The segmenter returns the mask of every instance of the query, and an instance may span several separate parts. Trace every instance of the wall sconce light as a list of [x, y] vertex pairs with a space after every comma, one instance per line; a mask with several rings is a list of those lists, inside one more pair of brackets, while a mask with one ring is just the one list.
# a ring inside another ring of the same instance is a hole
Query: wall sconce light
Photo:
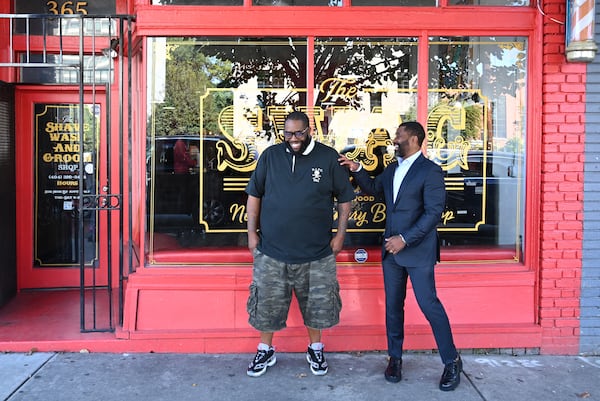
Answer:
[[118, 55], [119, 44], [119, 40], [116, 38], [112, 38], [110, 41], [110, 47], [102, 50], [102, 54], [107, 57], [113, 59], [117, 57]]
[[595, 0], [567, 0], [567, 12], [565, 38], [566, 38], [566, 50], [565, 50], [567, 61], [572, 62], [584, 62], [588, 63], [594, 60], [598, 48], [594, 40], [595, 10]]

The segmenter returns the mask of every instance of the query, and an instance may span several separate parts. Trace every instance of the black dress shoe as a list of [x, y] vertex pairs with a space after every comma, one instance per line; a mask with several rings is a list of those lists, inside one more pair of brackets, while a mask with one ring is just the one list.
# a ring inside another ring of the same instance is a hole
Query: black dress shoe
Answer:
[[446, 364], [441, 378], [439, 388], [443, 391], [451, 391], [457, 388], [460, 382], [460, 374], [462, 371], [462, 361], [459, 355], [453, 362]]
[[385, 379], [390, 382], [396, 383], [401, 380], [402, 359], [391, 357], [390, 358], [388, 365], [385, 371]]

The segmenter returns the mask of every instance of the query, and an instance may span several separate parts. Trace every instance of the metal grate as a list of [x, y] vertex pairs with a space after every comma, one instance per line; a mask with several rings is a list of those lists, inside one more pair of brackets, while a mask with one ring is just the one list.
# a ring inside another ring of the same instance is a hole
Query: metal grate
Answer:
[[[80, 326], [81, 332], [115, 331], [112, 281], [114, 273], [114, 265], [118, 265], [119, 288], [118, 299], [119, 325], [123, 322], [123, 285], [127, 272], [123, 269], [125, 257], [132, 261], [131, 219], [129, 223], [129, 237], [126, 242], [123, 237], [124, 227], [122, 196], [125, 186], [131, 188], [131, 176], [123, 171], [131, 171], [131, 157], [127, 157], [129, 165], [125, 166], [121, 161], [125, 152], [131, 155], [132, 102], [131, 61], [131, 44], [134, 19], [130, 15], [90, 15], [0, 14], [0, 24], [9, 28], [7, 59], [0, 59], [0, 68], [15, 68], [18, 73], [18, 81], [40, 84], [69, 84], [79, 88], [78, 121], [84, 121], [84, 105], [97, 103], [102, 97], [106, 105], [103, 117], [107, 122], [106, 140], [99, 143], [97, 160], [99, 165], [105, 165], [107, 170], [106, 177], [118, 177], [118, 183], [104, 182], [100, 184], [102, 194], [84, 194], [84, 174], [79, 174], [78, 214], [95, 213], [104, 217], [97, 219], [107, 226], [102, 232], [112, 233], [114, 224], [119, 224], [119, 237], [115, 245], [111, 234], [97, 240], [107, 252], [100, 252], [100, 263], [107, 266], [106, 277], [97, 277], [99, 269], [85, 265], [84, 218], [79, 218]], [[83, 124], [79, 126], [79, 171], [84, 172], [84, 141]], [[112, 251], [116, 245], [119, 250], [119, 261], [113, 261]], [[115, 137], [119, 141], [116, 153], [111, 142]], [[118, 97], [111, 96], [111, 85], [118, 90]], [[118, 126], [119, 133], [111, 133], [111, 126]], [[118, 110], [116, 117], [110, 110]], [[126, 205], [131, 211], [131, 201]], [[127, 241], [127, 252], [123, 250]]]

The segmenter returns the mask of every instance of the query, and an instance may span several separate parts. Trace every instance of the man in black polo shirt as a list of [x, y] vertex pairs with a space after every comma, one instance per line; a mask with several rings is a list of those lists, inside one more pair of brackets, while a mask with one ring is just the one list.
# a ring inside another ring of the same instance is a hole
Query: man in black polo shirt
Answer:
[[[252, 377], [260, 376], [276, 363], [272, 341], [274, 332], [285, 327], [292, 293], [295, 293], [308, 332], [309, 342], [306, 357], [313, 375], [325, 375], [328, 370], [321, 340], [321, 330], [336, 325], [339, 321], [341, 302], [336, 274], [335, 257], [342, 248], [354, 194], [347, 170], [338, 163], [338, 154], [334, 149], [313, 140], [307, 115], [296, 110], [286, 117], [284, 128], [284, 143], [269, 146], [262, 154], [246, 189], [248, 195], [247, 210], [248, 246], [254, 257], [253, 277], [247, 307], [250, 324], [261, 333], [256, 355], [248, 367], [247, 374]], [[337, 199], [338, 219], [337, 233], [332, 237], [334, 199]]]

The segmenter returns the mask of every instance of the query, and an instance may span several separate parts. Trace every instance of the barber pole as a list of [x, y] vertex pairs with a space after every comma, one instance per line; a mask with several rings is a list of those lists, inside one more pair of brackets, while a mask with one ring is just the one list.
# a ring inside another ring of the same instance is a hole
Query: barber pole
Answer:
[[595, 43], [594, 38], [595, 10], [595, 0], [572, 0], [567, 2], [566, 52], [567, 61], [576, 62], [592, 62], [598, 49]]

